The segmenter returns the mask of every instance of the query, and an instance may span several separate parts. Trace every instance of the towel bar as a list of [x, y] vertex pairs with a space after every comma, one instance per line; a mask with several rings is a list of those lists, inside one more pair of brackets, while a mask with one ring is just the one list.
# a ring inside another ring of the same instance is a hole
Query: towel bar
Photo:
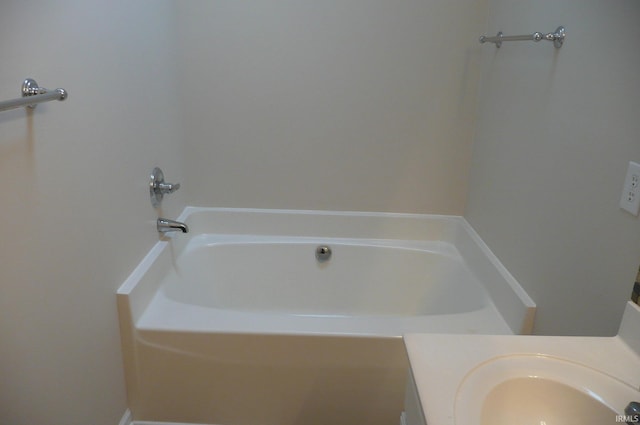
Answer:
[[557, 49], [558, 48], [562, 47], [566, 34], [565, 27], [559, 26], [554, 33], [550, 33], [544, 34], [540, 32], [536, 32], [532, 34], [511, 36], [504, 36], [502, 32], [498, 32], [496, 36], [492, 37], [488, 37], [483, 35], [478, 39], [480, 43], [490, 42], [495, 43], [497, 48], [501, 47], [502, 42], [507, 41], [533, 41], [537, 42], [543, 40], [552, 41]]
[[22, 94], [21, 98], [0, 102], [0, 111], [3, 111], [17, 108], [25, 106], [31, 108], [35, 108], [36, 104], [48, 101], [55, 100], [64, 101], [68, 96], [66, 89], [58, 88], [51, 91], [45, 88], [39, 87], [36, 81], [30, 78], [24, 80], [21, 88]]

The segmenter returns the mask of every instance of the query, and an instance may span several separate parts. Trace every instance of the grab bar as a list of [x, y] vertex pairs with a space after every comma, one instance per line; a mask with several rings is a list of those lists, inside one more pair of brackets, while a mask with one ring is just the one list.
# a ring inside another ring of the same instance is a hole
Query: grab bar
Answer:
[[35, 108], [36, 104], [48, 101], [55, 100], [64, 101], [68, 96], [66, 89], [58, 88], [51, 91], [45, 88], [39, 87], [36, 81], [30, 78], [24, 80], [21, 88], [22, 96], [21, 98], [0, 102], [0, 112], [25, 106], [31, 108]]
[[495, 37], [489, 37], [482, 35], [479, 39], [480, 43], [490, 42], [495, 44], [497, 48], [501, 47], [502, 41], [533, 41], [537, 42], [543, 40], [552, 41], [557, 49], [558, 48], [562, 47], [566, 34], [565, 27], [559, 26], [554, 33], [550, 33], [544, 34], [540, 32], [536, 32], [532, 34], [511, 36], [504, 36], [502, 32], [498, 32]]

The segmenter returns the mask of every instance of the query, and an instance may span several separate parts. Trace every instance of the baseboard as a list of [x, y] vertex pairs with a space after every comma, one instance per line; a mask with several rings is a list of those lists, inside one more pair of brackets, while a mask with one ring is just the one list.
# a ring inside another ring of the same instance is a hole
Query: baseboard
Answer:
[[400, 425], [407, 425], [406, 419], [406, 415], [405, 411], [402, 411], [400, 417]]
[[119, 423], [119, 425], [134, 425], [132, 424], [132, 420], [131, 411], [128, 409], [126, 409]]
[[213, 424], [201, 424], [187, 423], [165, 422], [141, 421], [133, 421], [131, 412], [128, 408], [124, 413], [118, 425], [215, 425]]
[[130, 425], [215, 425], [213, 424], [202, 424], [186, 423], [166, 422], [135, 421]]

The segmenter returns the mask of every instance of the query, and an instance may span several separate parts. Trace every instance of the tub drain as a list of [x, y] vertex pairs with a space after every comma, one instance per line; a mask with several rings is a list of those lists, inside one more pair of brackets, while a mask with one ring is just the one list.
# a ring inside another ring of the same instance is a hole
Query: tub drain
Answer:
[[318, 246], [315, 251], [315, 256], [318, 262], [324, 262], [328, 261], [331, 257], [332, 253], [331, 248], [328, 246]]

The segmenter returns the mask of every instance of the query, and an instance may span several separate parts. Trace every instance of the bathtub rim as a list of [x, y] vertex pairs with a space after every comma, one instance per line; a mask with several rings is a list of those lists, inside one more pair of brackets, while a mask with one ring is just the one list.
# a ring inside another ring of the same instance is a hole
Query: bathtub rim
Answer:
[[[119, 311], [135, 325], [157, 291], [162, 277], [173, 264], [173, 259], [183, 251], [191, 237], [204, 233], [211, 233], [219, 224], [215, 219], [217, 215], [232, 221], [246, 219], [256, 216], [266, 218], [266, 226], [256, 225], [267, 234], [281, 234], [270, 230], [270, 220], [276, 227], [293, 229], [293, 233], [312, 222], [317, 229], [325, 226], [324, 220], [351, 218], [366, 218], [390, 226], [384, 229], [383, 239], [390, 235], [410, 236], [410, 240], [423, 240], [412, 232], [408, 233], [406, 221], [415, 221], [424, 227], [423, 232], [449, 236], [447, 240], [455, 246], [469, 267], [480, 279], [496, 309], [514, 334], [532, 334], [536, 307], [535, 303], [479, 236], [465, 218], [461, 216], [405, 213], [271, 209], [200, 207], [186, 206], [177, 219], [185, 222], [198, 233], [192, 233], [187, 237], [181, 234], [164, 236], [149, 251], [117, 291]], [[214, 217], [204, 229], [196, 221], [203, 215]], [[345, 225], [341, 223], [328, 233], [341, 231], [340, 227]], [[315, 232], [319, 230], [307, 229], [303, 233]], [[297, 219], [302, 223], [290, 223]], [[348, 222], [349, 227], [355, 223]]]

